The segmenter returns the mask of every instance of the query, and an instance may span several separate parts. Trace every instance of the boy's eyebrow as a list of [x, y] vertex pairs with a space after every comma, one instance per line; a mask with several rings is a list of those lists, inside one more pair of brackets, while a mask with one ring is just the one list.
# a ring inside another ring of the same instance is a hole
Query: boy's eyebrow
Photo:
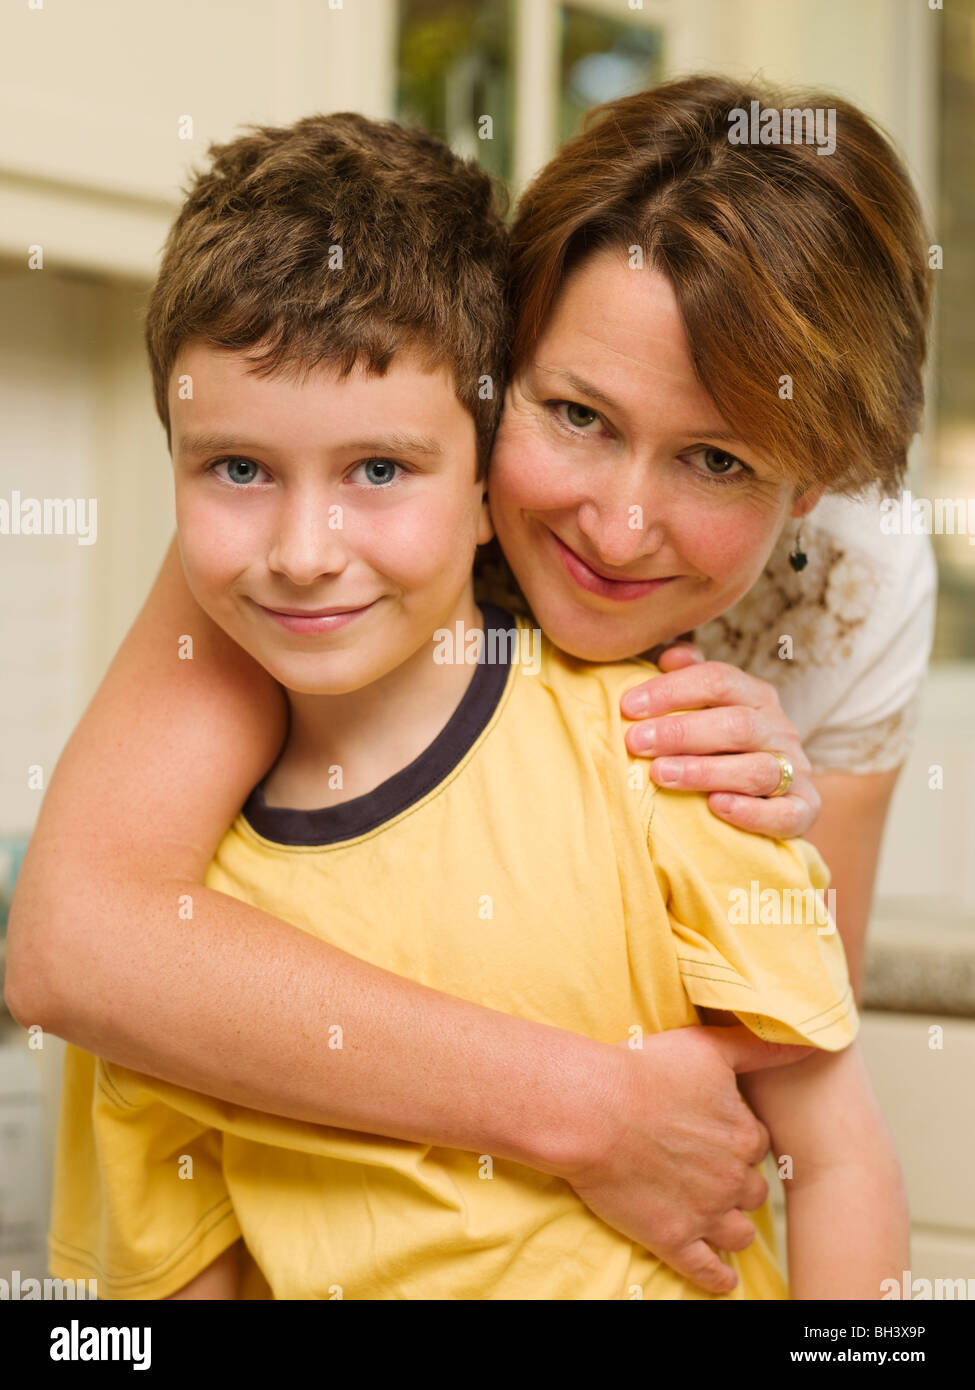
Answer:
[[[558, 375], [566, 382], [571, 389], [598, 402], [611, 410], [621, 414], [625, 413], [624, 408], [610, 396], [569, 369], [558, 367], [546, 367], [536, 362], [534, 366], [541, 371]], [[729, 431], [706, 428], [704, 429], [691, 429], [684, 431], [687, 435], [705, 439], [713, 439], [744, 446], [745, 441], [739, 436]]]
[[431, 436], [419, 435], [408, 432], [394, 430], [382, 436], [369, 439], [345, 442], [341, 447], [366, 452], [407, 452], [425, 454], [432, 456], [441, 456], [444, 451], [439, 441]]
[[[344, 441], [334, 447], [346, 450], [354, 450], [379, 454], [406, 452], [441, 457], [444, 451], [442, 445], [432, 436], [420, 435], [404, 431], [394, 430], [382, 435], [368, 439]], [[275, 445], [245, 440], [221, 433], [209, 432], [185, 435], [179, 438], [178, 447], [183, 451], [194, 454], [226, 451], [268, 453], [273, 452]]]
[[194, 453], [207, 453], [212, 451], [252, 449], [259, 452], [263, 452], [266, 447], [253, 441], [249, 443], [231, 436], [218, 433], [199, 433], [177, 436], [178, 447], [185, 452]]

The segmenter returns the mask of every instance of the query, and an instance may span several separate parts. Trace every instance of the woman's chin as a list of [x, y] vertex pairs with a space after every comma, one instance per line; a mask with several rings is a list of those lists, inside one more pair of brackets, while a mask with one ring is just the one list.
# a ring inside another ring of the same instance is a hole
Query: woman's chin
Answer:
[[589, 662], [612, 662], [634, 658], [688, 630], [688, 625], [675, 626], [675, 615], [662, 604], [660, 613], [643, 612], [638, 622], [636, 616], [587, 609], [554, 593], [550, 579], [546, 590], [540, 585], [532, 586], [538, 591], [536, 604], [532, 602], [532, 594], [527, 587], [525, 593], [535, 619], [549, 640], [567, 655]]
[[549, 620], [536, 612], [536, 617], [550, 641], [567, 655], [589, 662], [611, 662], [633, 658], [660, 643], [671, 639], [672, 635], [669, 631], [654, 635], [653, 629], [643, 629], [637, 634], [622, 629], [619, 633], [612, 632], [612, 624], [602, 624], [590, 618], [585, 622]]

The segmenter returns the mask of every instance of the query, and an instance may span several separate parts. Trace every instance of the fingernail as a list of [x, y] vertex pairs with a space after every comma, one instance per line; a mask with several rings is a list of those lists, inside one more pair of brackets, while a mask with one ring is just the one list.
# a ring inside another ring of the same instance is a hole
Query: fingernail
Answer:
[[656, 745], [656, 730], [654, 724], [648, 724], [633, 731], [630, 741], [636, 750], [649, 752], [653, 750]]
[[653, 779], [657, 784], [666, 786], [679, 784], [681, 777], [681, 770], [679, 762], [674, 759], [657, 759], [653, 765]]
[[649, 698], [647, 693], [641, 689], [635, 691], [625, 692], [623, 699], [624, 711], [628, 716], [639, 717], [649, 713]]
[[733, 794], [719, 793], [714, 793], [710, 799], [711, 809], [727, 814], [734, 810], [736, 798]]

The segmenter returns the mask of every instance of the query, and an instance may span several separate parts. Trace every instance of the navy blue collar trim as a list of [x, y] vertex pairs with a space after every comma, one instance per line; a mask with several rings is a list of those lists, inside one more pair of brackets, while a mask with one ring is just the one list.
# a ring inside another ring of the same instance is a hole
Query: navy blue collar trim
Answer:
[[[286, 846], [325, 846], [361, 836], [385, 824], [429, 794], [447, 777], [472, 747], [492, 718], [507, 682], [510, 666], [507, 642], [485, 643], [485, 650], [499, 656], [498, 662], [478, 662], [470, 683], [453, 715], [435, 740], [410, 764], [368, 793], [333, 807], [307, 810], [267, 806], [261, 784], [252, 791], [242, 809], [243, 817], [262, 838]], [[516, 630], [517, 624], [511, 614], [489, 603], [480, 605], [486, 632], [495, 629]]]

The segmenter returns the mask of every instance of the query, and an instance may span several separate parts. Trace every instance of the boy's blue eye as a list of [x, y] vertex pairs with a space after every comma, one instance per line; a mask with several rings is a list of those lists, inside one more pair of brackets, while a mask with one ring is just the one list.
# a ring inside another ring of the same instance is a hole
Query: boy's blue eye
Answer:
[[392, 460], [381, 458], [366, 459], [360, 466], [364, 470], [369, 483], [378, 486], [385, 486], [392, 482], [396, 475], [396, 471], [400, 466]]
[[244, 485], [253, 482], [260, 470], [258, 465], [252, 460], [236, 456], [220, 461], [226, 469], [226, 476], [230, 482], [240, 485]]

